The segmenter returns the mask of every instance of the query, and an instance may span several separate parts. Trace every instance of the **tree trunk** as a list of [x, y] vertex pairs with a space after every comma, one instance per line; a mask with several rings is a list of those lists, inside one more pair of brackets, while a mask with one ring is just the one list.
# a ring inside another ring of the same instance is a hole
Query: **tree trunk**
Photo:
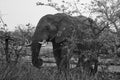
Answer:
[[6, 61], [8, 63], [10, 63], [10, 59], [9, 48], [8, 49], [9, 45], [9, 39], [7, 37], [5, 40], [5, 49]]

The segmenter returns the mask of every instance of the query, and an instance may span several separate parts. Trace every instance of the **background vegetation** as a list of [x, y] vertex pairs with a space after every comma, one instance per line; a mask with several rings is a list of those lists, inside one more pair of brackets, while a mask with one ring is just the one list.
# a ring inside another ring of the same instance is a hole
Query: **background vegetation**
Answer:
[[[73, 57], [74, 57], [73, 64], [77, 59], [78, 61], [78, 56], [80, 56], [83, 54], [88, 57], [90, 56], [94, 56], [95, 57], [99, 60], [99, 64], [98, 71], [94, 76], [89, 76], [87, 71], [81, 71], [79, 68], [75, 67], [71, 69], [67, 72], [67, 74], [63, 73], [59, 73], [59, 72], [56, 68], [51, 62], [55, 62], [53, 58], [52, 52], [52, 48], [48, 46], [45, 48], [43, 47], [40, 55], [45, 59], [44, 63], [49, 62], [49, 65], [45, 64], [44, 65], [40, 70], [35, 68], [31, 63], [31, 53], [30, 48], [31, 38], [34, 32], [35, 27], [32, 24], [28, 23], [25, 25], [20, 25], [16, 27], [15, 31], [8, 31], [7, 29], [7, 25], [1, 17], [0, 26], [0, 80], [67, 80], [115, 80], [119, 80], [120, 76], [119, 69], [119, 65], [120, 59], [119, 61], [120, 53], [120, 5], [120, 1], [118, 0], [95, 0], [90, 3], [92, 4], [81, 4], [80, 0], [76, 0], [71, 3], [64, 0], [62, 2], [62, 4], [55, 3], [55, 2], [51, 0], [47, 0], [46, 4], [41, 1], [37, 2], [37, 6], [47, 6], [52, 7], [58, 11], [59, 12], [65, 13], [72, 16], [77, 15], [82, 15], [82, 14], [87, 12], [88, 13], [90, 18], [94, 18], [94, 22], [96, 23], [96, 27], [92, 27], [93, 35], [95, 36], [88, 36], [90, 33], [89, 29], [85, 31], [81, 31], [87, 34], [82, 34], [84, 40], [81, 43], [79, 40], [79, 35], [75, 35], [77, 34], [77, 29], [73, 29], [74, 31], [72, 36], [66, 38], [68, 39], [70, 43], [66, 43], [69, 51], [68, 56]], [[85, 50], [82, 49], [77, 46], [78, 43], [84, 44], [86, 46], [95, 46], [95, 48], [93, 51], [86, 48]], [[81, 50], [82, 54], [75, 56], [74, 50], [76, 49]], [[79, 8], [83, 6], [85, 6], [85, 12], [82, 12]], [[101, 46], [103, 47], [99, 47], [98, 43], [103, 45]], [[72, 59], [71, 62], [72, 64]]]

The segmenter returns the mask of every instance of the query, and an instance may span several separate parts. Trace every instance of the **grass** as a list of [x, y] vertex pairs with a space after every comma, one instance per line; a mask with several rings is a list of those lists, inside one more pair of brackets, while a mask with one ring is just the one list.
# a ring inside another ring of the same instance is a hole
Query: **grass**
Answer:
[[[23, 61], [21, 60], [20, 62], [15, 65], [12, 65], [12, 64], [8, 66], [5, 62], [1, 63], [0, 64], [0, 80], [118, 80], [120, 79], [119, 75], [120, 77], [120, 74], [116, 73], [107, 72], [106, 73], [104, 69], [101, 69], [101, 71], [97, 72], [95, 76], [92, 76], [90, 77], [87, 72], [83, 71], [82, 72], [80, 68], [73, 68], [69, 70], [69, 73], [67, 70], [66, 74], [62, 72], [61, 73], [57, 70], [56, 66], [48, 67], [50, 66], [45, 66], [40, 69], [35, 68], [30, 62]], [[48, 52], [51, 53], [48, 49], [46, 53], [48, 57], [49, 56], [54, 56], [50, 54], [48, 54]], [[43, 50], [44, 51], [45, 51], [44, 47]]]
[[6, 67], [6, 65], [1, 65], [0, 68], [0, 80], [119, 80], [119, 77], [114, 73], [107, 73], [103, 71], [102, 72], [98, 72], [96, 75], [91, 77], [87, 76], [87, 73], [85, 72], [80, 72], [82, 71], [78, 68], [74, 68], [72, 69], [66, 74], [62, 72], [60, 73], [57, 69], [56, 67], [43, 67], [40, 69], [38, 69], [32, 66], [31, 63], [20, 63], [15, 65], [14, 65], [10, 67]]

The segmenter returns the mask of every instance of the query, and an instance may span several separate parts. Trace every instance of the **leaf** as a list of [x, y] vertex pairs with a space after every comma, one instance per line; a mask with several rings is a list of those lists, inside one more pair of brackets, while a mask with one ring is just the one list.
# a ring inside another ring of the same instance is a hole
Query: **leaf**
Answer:
[[37, 2], [36, 5], [45, 5], [45, 4], [41, 2]]
[[48, 2], [52, 2], [52, 0], [48, 0]]

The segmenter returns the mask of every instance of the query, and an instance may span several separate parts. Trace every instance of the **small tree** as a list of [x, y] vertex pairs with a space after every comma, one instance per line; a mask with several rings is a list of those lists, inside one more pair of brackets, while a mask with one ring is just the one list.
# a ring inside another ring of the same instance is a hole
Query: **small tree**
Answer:
[[[55, 9], [56, 10], [61, 13], [61, 12], [64, 13], [71, 15], [80, 15], [84, 13], [85, 12], [89, 13], [89, 9], [87, 7], [88, 4], [81, 3], [81, 1], [80, 0], [76, 0], [70, 1], [62, 0], [58, 2], [57, 1], [47, 0], [43, 1], [39, 0], [40, 1], [35, 4], [38, 5], [39, 5], [51, 7]], [[86, 9], [84, 11], [81, 9]]]
[[26, 45], [26, 46], [31, 44], [32, 35], [33, 35], [35, 27], [31, 24], [29, 23], [25, 25], [20, 25], [16, 27], [15, 31], [13, 32], [13, 36], [17, 37], [17, 38], [21, 39], [23, 44]]
[[[120, 21], [119, 23], [120, 17], [119, 19], [120, 5], [120, 1], [118, 0], [94, 0], [92, 3], [92, 7], [91, 11], [93, 12], [91, 12], [93, 15], [96, 14], [96, 21], [99, 23], [105, 23], [103, 24], [107, 23], [107, 27], [105, 28], [107, 28], [104, 33], [103, 36], [104, 34], [104, 39], [105, 37], [104, 41], [106, 41], [105, 44], [107, 41], [107, 45], [108, 44], [112, 43], [110, 44], [113, 45], [114, 49], [114, 52], [112, 53], [117, 53], [117, 49], [119, 48], [120, 42], [120, 35], [119, 37], [120, 33], [119, 34], [120, 30], [120, 27], [119, 29]], [[106, 39], [105, 36], [106, 32], [107, 34]], [[113, 37], [115, 38], [110, 38], [110, 36]], [[109, 36], [109, 41], [108, 39]], [[105, 40], [107, 39], [108, 41]]]

